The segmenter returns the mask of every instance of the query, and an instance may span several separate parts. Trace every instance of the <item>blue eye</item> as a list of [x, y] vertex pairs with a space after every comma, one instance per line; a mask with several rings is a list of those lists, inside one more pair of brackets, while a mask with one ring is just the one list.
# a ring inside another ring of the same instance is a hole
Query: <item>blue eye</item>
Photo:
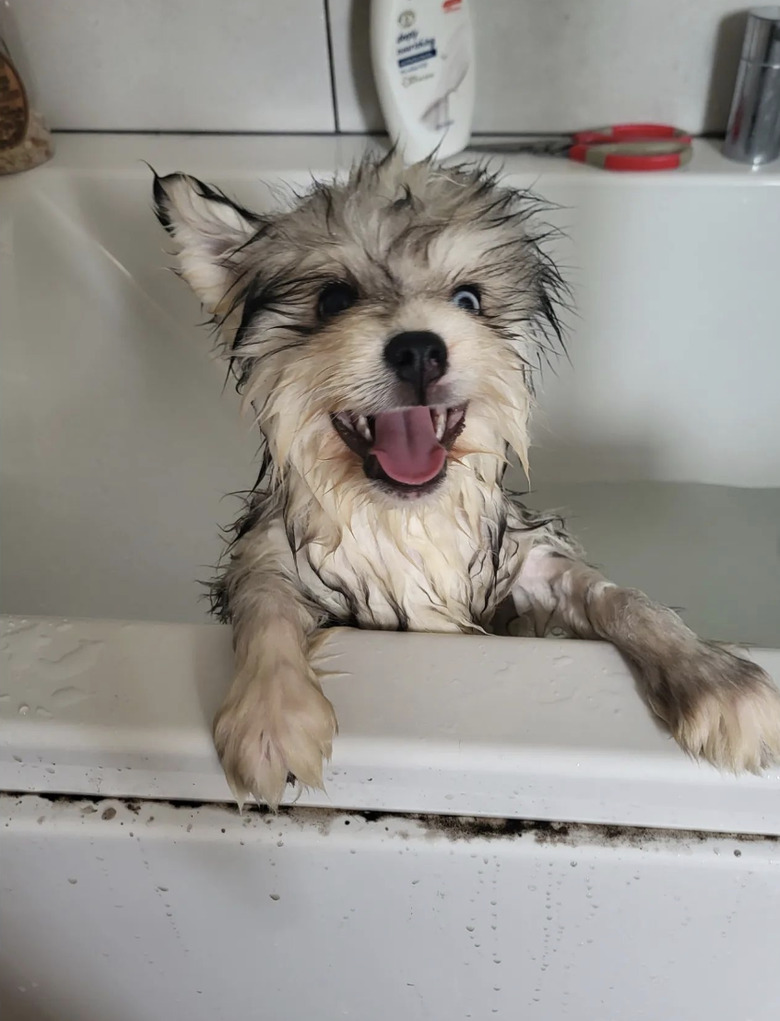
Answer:
[[477, 287], [470, 285], [460, 287], [455, 290], [452, 295], [451, 301], [458, 307], [473, 314], [480, 314], [481, 310], [481, 302], [480, 293]]

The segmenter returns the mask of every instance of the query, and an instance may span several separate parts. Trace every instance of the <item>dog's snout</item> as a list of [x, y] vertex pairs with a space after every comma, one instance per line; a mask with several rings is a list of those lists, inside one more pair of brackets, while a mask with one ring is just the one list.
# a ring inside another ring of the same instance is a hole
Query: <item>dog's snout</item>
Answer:
[[408, 331], [395, 335], [387, 344], [384, 352], [385, 360], [400, 380], [413, 385], [420, 395], [421, 403], [424, 402], [425, 387], [441, 379], [447, 369], [447, 349], [443, 340], [438, 334], [428, 331]]

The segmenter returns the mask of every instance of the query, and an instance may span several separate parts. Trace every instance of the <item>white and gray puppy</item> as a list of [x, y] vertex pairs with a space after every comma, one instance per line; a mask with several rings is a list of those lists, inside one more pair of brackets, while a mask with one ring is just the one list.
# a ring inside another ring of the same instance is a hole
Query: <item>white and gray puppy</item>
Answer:
[[534, 226], [535, 202], [480, 167], [443, 168], [430, 161], [409, 167], [392, 157], [363, 160], [343, 182], [318, 183], [288, 210], [256, 215], [192, 177], [179, 174], [154, 179], [157, 214], [172, 238], [182, 274], [216, 322], [240, 389], [267, 442], [264, 470], [237, 525], [226, 564], [213, 589], [215, 610], [234, 627], [235, 678], [215, 722], [214, 736], [226, 775], [239, 803], [254, 795], [276, 808], [291, 776], [305, 785], [322, 786], [322, 761], [329, 756], [337, 721], [310, 662], [322, 629], [337, 623], [365, 628], [465, 632], [486, 631], [506, 600], [532, 621], [537, 634], [557, 625], [578, 637], [610, 640], [635, 665], [644, 697], [685, 750], [729, 769], [758, 770], [780, 754], [780, 694], [761, 668], [697, 637], [672, 611], [652, 603], [639, 591], [616, 587], [584, 562], [556, 519], [540, 517], [513, 500], [501, 484], [512, 451], [526, 467], [533, 365], [560, 333], [554, 306], [563, 286]]

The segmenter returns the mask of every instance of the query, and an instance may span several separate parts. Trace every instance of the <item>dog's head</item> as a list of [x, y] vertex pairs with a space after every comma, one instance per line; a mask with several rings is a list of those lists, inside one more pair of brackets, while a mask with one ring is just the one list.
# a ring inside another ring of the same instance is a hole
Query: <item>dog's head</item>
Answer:
[[499, 185], [496, 176], [481, 167], [443, 168], [429, 161], [408, 168], [393, 157], [363, 160], [344, 181], [317, 184], [288, 210], [254, 214], [196, 179], [177, 173], [154, 181], [157, 216], [173, 238], [182, 273], [220, 327], [223, 345], [266, 439], [278, 473], [294, 472], [321, 503], [330, 495], [398, 501], [437, 493], [475, 474], [488, 481], [501, 477], [508, 447], [525, 463], [532, 368], [560, 334], [554, 306], [563, 285], [531, 224], [537, 203], [526, 194]]

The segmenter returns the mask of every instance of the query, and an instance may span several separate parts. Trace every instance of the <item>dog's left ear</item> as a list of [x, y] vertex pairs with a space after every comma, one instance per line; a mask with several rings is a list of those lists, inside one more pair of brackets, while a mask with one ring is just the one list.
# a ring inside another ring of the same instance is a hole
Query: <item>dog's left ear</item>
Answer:
[[161, 178], [155, 174], [153, 190], [157, 217], [173, 239], [182, 274], [195, 292], [208, 312], [214, 314], [229, 295], [239, 273], [239, 252], [265, 222], [263, 218], [241, 207], [215, 188], [185, 174], [175, 173]]

